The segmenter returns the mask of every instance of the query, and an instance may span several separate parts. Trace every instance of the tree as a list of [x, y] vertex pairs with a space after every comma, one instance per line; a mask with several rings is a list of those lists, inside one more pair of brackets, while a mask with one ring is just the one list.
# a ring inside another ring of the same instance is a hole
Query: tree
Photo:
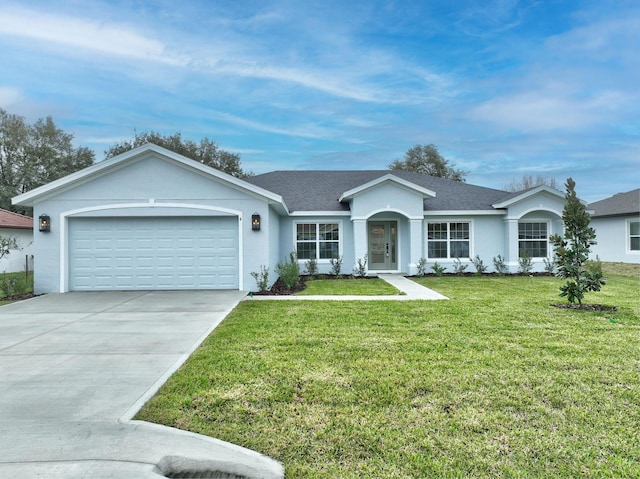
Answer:
[[416, 145], [406, 152], [403, 160], [396, 159], [387, 167], [392, 170], [399, 170], [410, 171], [427, 175], [449, 179], [461, 182], [465, 181], [466, 171], [455, 169], [439, 152], [435, 145], [430, 144], [428, 145]]
[[511, 192], [516, 192], [529, 189], [538, 186], [545, 185], [555, 189], [559, 189], [557, 182], [555, 178], [549, 178], [539, 175], [535, 177], [531, 175], [523, 175], [521, 179], [513, 179], [509, 184], [504, 187], [505, 190]]
[[0, 236], [0, 259], [1, 259], [10, 254], [11, 250], [15, 250], [20, 248], [16, 238], [10, 236], [4, 237], [6, 236]]
[[180, 132], [170, 136], [165, 136], [153, 131], [147, 132], [135, 133], [133, 139], [123, 141], [112, 146], [105, 152], [105, 160], [148, 143], [152, 143], [199, 162], [239, 178], [246, 178], [254, 173], [242, 170], [240, 163], [240, 155], [221, 150], [216, 143], [206, 138], [197, 143], [191, 140], [183, 139]]
[[590, 215], [583, 204], [576, 195], [575, 188], [575, 182], [569, 177], [566, 184], [565, 205], [563, 212], [564, 230], [564, 236], [551, 235], [550, 240], [554, 248], [558, 269], [557, 276], [568, 281], [560, 289], [560, 297], [566, 297], [570, 303], [578, 302], [581, 306], [585, 293], [592, 291], [600, 291], [601, 287], [605, 283], [601, 270], [588, 268], [588, 263], [590, 247], [596, 243], [596, 236], [595, 231], [590, 225]]
[[56, 127], [51, 117], [40, 119], [33, 125], [27, 124], [23, 117], [8, 113], [0, 108], [0, 208], [22, 213], [30, 214], [30, 208], [14, 207], [11, 203], [12, 197], [62, 177], [93, 164], [95, 155], [90, 149], [83, 147], [73, 148], [73, 136]]

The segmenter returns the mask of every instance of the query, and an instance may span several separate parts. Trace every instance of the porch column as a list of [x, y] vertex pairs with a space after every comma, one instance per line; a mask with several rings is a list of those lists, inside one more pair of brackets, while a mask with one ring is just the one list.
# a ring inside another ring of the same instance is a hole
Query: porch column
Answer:
[[420, 258], [424, 257], [424, 223], [422, 218], [417, 219], [409, 219], [410, 227], [410, 256], [407, 261], [408, 267], [408, 275], [415, 275], [417, 272], [416, 264]]
[[[354, 267], [358, 259], [364, 259], [365, 255], [367, 255], [368, 249], [367, 223], [366, 219], [354, 219], [353, 222], [354, 248], [354, 261], [352, 265], [352, 269]], [[350, 273], [351, 271], [347, 272]]]
[[519, 265], [518, 261], [519, 257], [518, 238], [518, 218], [505, 218], [505, 262], [510, 273], [514, 273], [517, 272]]

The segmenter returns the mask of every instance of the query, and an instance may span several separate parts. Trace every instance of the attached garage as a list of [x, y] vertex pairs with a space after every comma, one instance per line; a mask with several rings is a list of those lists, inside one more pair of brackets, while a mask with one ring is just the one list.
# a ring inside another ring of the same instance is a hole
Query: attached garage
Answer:
[[191, 217], [129, 217], [69, 218], [68, 241], [68, 266], [69, 290], [118, 290], [239, 289], [239, 275], [238, 218], [233, 216], [216, 217], [210, 216]]

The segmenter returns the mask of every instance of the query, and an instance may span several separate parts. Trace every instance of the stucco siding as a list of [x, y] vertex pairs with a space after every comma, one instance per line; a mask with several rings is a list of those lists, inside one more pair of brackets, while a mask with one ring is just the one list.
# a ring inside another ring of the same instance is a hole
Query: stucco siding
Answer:
[[418, 217], [422, 216], [423, 208], [423, 195], [392, 183], [383, 183], [356, 195], [353, 199], [351, 205], [351, 216], [354, 218], [368, 218], [372, 215], [387, 212], [399, 212], [410, 217]]
[[597, 218], [592, 218], [591, 225], [596, 230], [596, 236], [597, 244], [592, 247], [592, 258], [598, 256], [600, 260], [613, 262], [640, 263], [640, 251], [631, 251], [629, 248], [629, 225], [630, 221], [640, 221], [640, 216], [629, 215], [628, 216]]

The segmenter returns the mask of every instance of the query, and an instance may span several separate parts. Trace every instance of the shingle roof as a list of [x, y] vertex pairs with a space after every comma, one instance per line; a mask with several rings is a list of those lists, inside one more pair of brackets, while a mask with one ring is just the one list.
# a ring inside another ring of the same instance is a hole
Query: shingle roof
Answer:
[[0, 208], [0, 228], [32, 229], [33, 229], [33, 219], [30, 217], [11, 212]]
[[507, 192], [401, 170], [367, 170], [317, 171], [276, 171], [247, 178], [246, 181], [282, 196], [291, 211], [348, 211], [348, 204], [337, 201], [343, 193], [386, 175], [391, 174], [422, 187], [436, 192], [436, 197], [425, 199], [424, 204], [425, 211], [458, 210], [490, 210], [494, 209], [491, 205], [502, 200], [511, 194]]
[[594, 211], [591, 217], [600, 217], [636, 214], [640, 214], [640, 188], [628, 192], [620, 193], [608, 198], [589, 204], [588, 208]]

